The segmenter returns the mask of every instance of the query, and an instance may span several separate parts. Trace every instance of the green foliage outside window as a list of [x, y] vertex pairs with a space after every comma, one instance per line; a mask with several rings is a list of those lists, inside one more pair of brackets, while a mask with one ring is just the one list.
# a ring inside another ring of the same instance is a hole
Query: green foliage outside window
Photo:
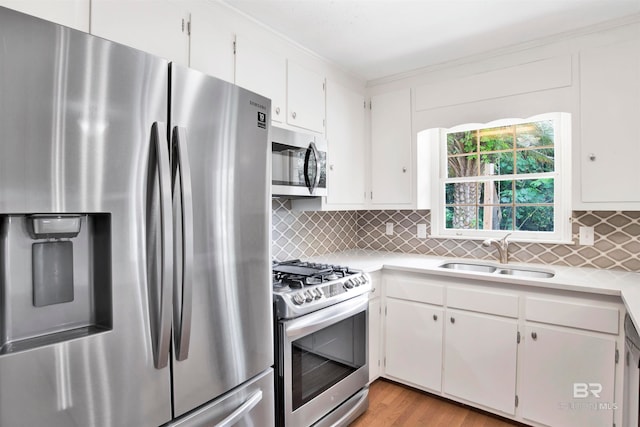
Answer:
[[555, 166], [554, 127], [551, 119], [514, 125], [447, 133], [447, 178], [445, 182], [445, 223], [447, 229], [466, 229], [540, 231], [554, 231], [554, 179], [553, 174]]

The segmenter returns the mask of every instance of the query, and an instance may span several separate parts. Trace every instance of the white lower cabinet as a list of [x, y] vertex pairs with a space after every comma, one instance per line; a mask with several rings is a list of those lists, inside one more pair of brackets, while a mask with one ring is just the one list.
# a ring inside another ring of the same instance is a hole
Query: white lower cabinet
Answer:
[[521, 378], [521, 401], [522, 418], [549, 426], [601, 427], [613, 425], [613, 417], [616, 340], [610, 337], [598, 336], [584, 332], [543, 325], [528, 324], [525, 328], [523, 364]]
[[511, 415], [515, 414], [517, 343], [518, 324], [516, 320], [495, 316], [448, 309], [446, 316], [446, 326], [444, 352], [444, 393]]
[[443, 308], [416, 302], [388, 298], [386, 304], [386, 320], [385, 371], [386, 375], [430, 390], [440, 391], [442, 378], [442, 356], [443, 316], [444, 312]]
[[381, 303], [380, 298], [374, 298], [369, 301], [369, 330], [368, 334], [369, 344], [369, 382], [373, 381], [379, 377], [381, 372], [381, 353], [380, 349], [381, 343], [380, 337], [381, 307]]
[[617, 353], [625, 344], [621, 332], [624, 306], [618, 297], [563, 291], [422, 274], [391, 271], [383, 276], [384, 377], [536, 427], [601, 427], [622, 425], [623, 370]]
[[382, 292], [382, 280], [380, 272], [372, 272], [370, 277], [372, 288], [369, 298], [369, 304], [368, 313], [369, 317], [368, 324], [369, 329], [368, 334], [368, 345], [369, 383], [382, 376], [382, 360], [383, 356], [382, 341], [383, 343], [381, 298]]

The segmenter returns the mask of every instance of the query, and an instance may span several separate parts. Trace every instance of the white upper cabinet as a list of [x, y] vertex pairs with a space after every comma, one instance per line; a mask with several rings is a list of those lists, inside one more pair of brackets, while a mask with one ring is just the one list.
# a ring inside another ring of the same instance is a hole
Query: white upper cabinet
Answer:
[[363, 205], [365, 201], [365, 169], [366, 149], [364, 132], [365, 118], [364, 99], [363, 95], [332, 82], [327, 82], [327, 118], [326, 135], [328, 147], [327, 172], [327, 203], [334, 205]]
[[616, 209], [640, 209], [640, 169], [637, 164], [640, 157], [640, 128], [637, 124], [640, 120], [640, 38], [632, 41], [587, 49], [580, 52], [580, 63], [581, 147], [579, 164], [581, 168], [581, 208]]
[[286, 114], [286, 58], [279, 54], [239, 34], [236, 38], [235, 75], [235, 83], [242, 87], [267, 97], [271, 99], [272, 112], [271, 116], [273, 122], [282, 123]]
[[288, 127], [300, 128], [317, 133], [324, 134], [325, 110], [325, 81], [323, 75], [303, 67], [290, 60], [284, 55], [243, 35], [236, 36], [235, 83], [240, 86], [266, 96], [272, 100], [272, 121]]
[[326, 137], [327, 143], [327, 196], [322, 198], [304, 198], [291, 201], [294, 210], [346, 210], [361, 209], [365, 207], [367, 150], [365, 138], [365, 113], [364, 96], [358, 92], [345, 87], [332, 81], [327, 81], [326, 97], [327, 101]]
[[410, 88], [373, 96], [371, 102], [371, 204], [389, 208], [392, 205], [410, 205], [412, 201], [412, 164], [411, 105]]
[[186, 66], [189, 66], [189, 10], [184, 2], [168, 0], [142, 1], [118, 0], [91, 0], [91, 33], [104, 38], [120, 43], [157, 55]]
[[319, 133], [324, 133], [325, 107], [325, 81], [324, 76], [316, 72], [303, 67], [288, 59], [287, 64], [287, 105], [288, 109], [287, 124]]
[[47, 0], [0, 0], [0, 6], [9, 8], [40, 18], [82, 31], [89, 32], [90, 0], [59, 0], [55, 1]]
[[222, 14], [214, 7], [216, 3], [210, 2], [201, 2], [197, 1], [190, 3], [191, 20], [190, 35], [189, 64], [191, 68], [232, 83], [234, 82], [234, 48], [235, 34], [226, 16]]

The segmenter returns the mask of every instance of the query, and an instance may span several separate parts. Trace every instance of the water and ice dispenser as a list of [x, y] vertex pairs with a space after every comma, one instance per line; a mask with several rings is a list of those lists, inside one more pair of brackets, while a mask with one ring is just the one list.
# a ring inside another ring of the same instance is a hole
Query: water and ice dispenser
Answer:
[[110, 218], [109, 214], [30, 214], [26, 215], [0, 215], [0, 354], [5, 354], [81, 337], [111, 329], [112, 323]]

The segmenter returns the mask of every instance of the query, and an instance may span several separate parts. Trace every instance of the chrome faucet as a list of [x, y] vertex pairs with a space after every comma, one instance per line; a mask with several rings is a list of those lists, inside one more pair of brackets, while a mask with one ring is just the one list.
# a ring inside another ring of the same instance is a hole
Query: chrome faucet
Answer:
[[498, 252], [499, 261], [502, 265], [508, 263], [508, 255], [509, 257], [508, 251], [509, 241], [506, 239], [512, 234], [508, 232], [503, 238], [499, 240], [495, 239], [487, 239], [483, 241], [482, 245], [488, 247], [494, 245]]

